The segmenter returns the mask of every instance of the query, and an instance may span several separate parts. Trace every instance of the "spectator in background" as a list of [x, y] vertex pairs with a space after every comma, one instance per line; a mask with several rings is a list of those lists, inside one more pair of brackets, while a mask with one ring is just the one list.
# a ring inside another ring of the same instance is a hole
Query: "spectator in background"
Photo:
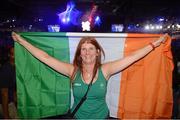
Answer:
[[[0, 90], [2, 105], [2, 114], [3, 118], [7, 119], [10, 118], [15, 118], [16, 114], [16, 109], [15, 107], [17, 102], [16, 91], [16, 80], [15, 73], [14, 56], [14, 49], [12, 46], [9, 50], [8, 54], [9, 60], [3, 64], [0, 70]], [[11, 103], [13, 102], [14, 104]]]

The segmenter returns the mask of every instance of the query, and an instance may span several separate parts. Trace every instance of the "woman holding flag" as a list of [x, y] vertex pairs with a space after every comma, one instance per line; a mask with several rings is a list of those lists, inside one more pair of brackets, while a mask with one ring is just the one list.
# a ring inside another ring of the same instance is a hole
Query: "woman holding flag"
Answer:
[[52, 57], [43, 51], [29, 43], [23, 38], [19, 35], [13, 32], [12, 37], [15, 42], [17, 42], [27, 49], [30, 53], [42, 62], [46, 64], [58, 72], [67, 76], [71, 79], [74, 99], [74, 103], [71, 111], [74, 117], [78, 119], [86, 119], [84, 118], [93, 119], [103, 119], [107, 118], [109, 113], [107, 105], [105, 99], [107, 87], [107, 82], [112, 75], [123, 70], [140, 59], [144, 57], [153, 50], [166, 40], [167, 34], [164, 35], [155, 41], [150, 43], [146, 46], [132, 53], [124, 58], [102, 64], [101, 59], [102, 55], [105, 56], [103, 49], [99, 44], [94, 37], [82, 37], [78, 45], [75, 55], [74, 60], [72, 64], [63, 62], [56, 59]]

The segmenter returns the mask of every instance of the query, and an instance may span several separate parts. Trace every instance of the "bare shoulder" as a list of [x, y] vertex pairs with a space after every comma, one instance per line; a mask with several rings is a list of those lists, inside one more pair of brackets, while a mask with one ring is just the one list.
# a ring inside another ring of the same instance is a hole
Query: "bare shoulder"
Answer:
[[107, 69], [109, 65], [108, 64], [110, 63], [103, 63], [101, 68], [103, 69], [101, 70], [106, 70]]
[[110, 67], [111, 67], [113, 62], [111, 61], [109, 62], [107, 62], [102, 64], [102, 68], [104, 71], [108, 71]]

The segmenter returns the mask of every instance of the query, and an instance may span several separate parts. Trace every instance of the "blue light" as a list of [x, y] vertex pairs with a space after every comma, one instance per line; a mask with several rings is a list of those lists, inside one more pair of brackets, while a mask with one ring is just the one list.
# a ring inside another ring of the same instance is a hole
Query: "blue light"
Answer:
[[69, 16], [66, 20], [67, 20], [68, 23], [70, 20]]
[[98, 16], [96, 16], [95, 20], [97, 23], [100, 19], [100, 17]]
[[158, 17], [157, 20], [158, 18], [158, 22], [162, 22], [166, 19], [163, 17]]
[[[73, 3], [72, 1], [68, 3], [65, 11], [59, 14], [58, 13], [59, 18], [63, 24], [66, 24], [71, 23], [75, 25], [76, 25], [80, 24], [78, 23], [79, 21], [79, 17], [81, 13], [80, 11], [79, 13], [79, 11], [75, 9], [75, 6], [74, 1]], [[71, 19], [72, 18], [74, 19]]]
[[64, 24], [66, 22], [66, 18], [63, 18], [62, 21]]
[[58, 25], [48, 25], [48, 31], [51, 32], [59, 32], [60, 30], [60, 26]]
[[95, 19], [95, 25], [96, 25], [100, 26], [101, 22], [101, 20], [99, 16], [96, 16]]
[[112, 32], [122, 32], [124, 28], [123, 24], [112, 24], [111, 29]]
[[133, 28], [132, 27], [134, 26], [130, 25], [128, 27], [129, 30]]

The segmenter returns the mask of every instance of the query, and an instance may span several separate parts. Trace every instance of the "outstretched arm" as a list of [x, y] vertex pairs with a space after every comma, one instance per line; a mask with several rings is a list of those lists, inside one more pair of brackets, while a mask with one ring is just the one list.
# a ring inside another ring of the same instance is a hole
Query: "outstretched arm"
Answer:
[[103, 64], [102, 68], [103, 70], [104, 76], [105, 74], [106, 79], [109, 79], [110, 76], [116, 73], [121, 71], [126, 68], [130, 65], [147, 55], [149, 53], [156, 47], [160, 46], [160, 44], [166, 40], [167, 34], [164, 35], [159, 38], [159, 39], [152, 43], [151, 43], [148, 45], [138, 50], [137, 50], [124, 58], [110, 62]]
[[28, 42], [19, 35], [14, 32], [13, 31], [12, 36], [13, 40], [17, 42], [27, 49], [31, 54], [41, 61], [60, 73], [70, 77], [72, 74], [74, 68], [72, 64], [66, 63], [58, 60], [52, 57], [45, 52], [34, 46]]

